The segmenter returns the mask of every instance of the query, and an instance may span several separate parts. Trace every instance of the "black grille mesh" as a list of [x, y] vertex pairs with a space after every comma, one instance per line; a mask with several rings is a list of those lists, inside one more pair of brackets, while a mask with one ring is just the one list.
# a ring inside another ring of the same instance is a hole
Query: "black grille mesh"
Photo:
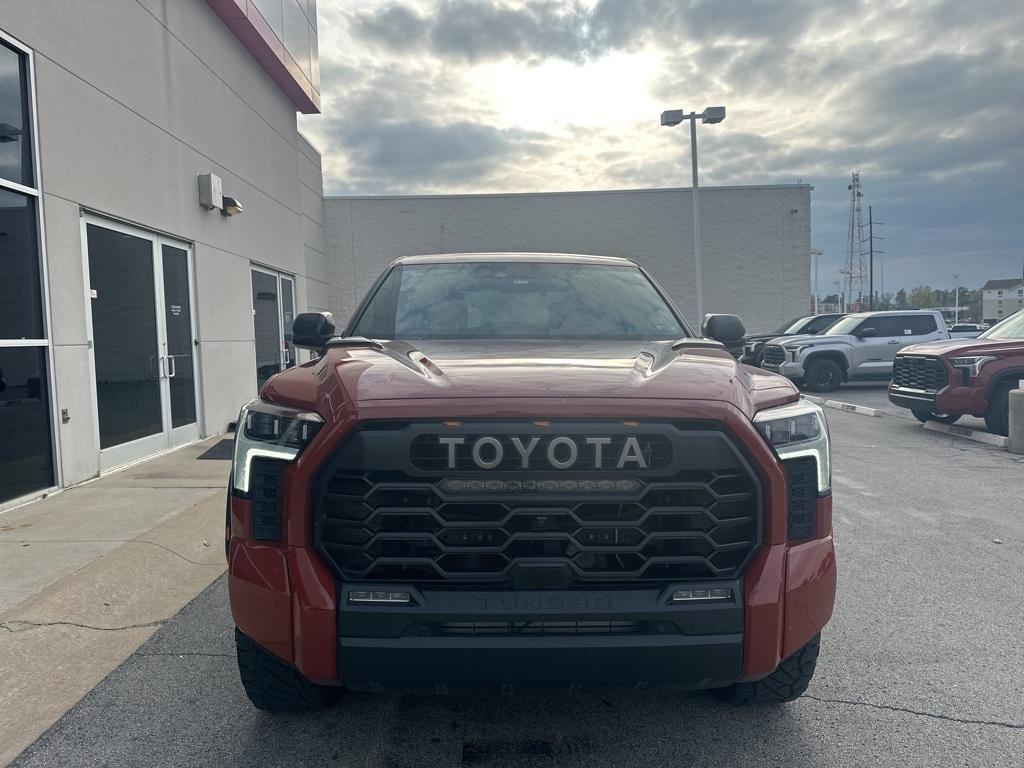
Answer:
[[776, 345], [765, 345], [763, 349], [763, 363], [775, 366], [782, 364], [785, 360], [785, 351], [783, 347]]
[[939, 359], [933, 358], [909, 356], [897, 356], [894, 362], [893, 371], [893, 384], [897, 387], [920, 390], [928, 392], [936, 392], [948, 384], [948, 372]]
[[[446, 478], [436, 471], [369, 469], [351, 465], [368, 459], [359, 450], [339, 455], [358, 457], [346, 463], [336, 461], [320, 485], [316, 522], [318, 549], [339, 576], [349, 581], [402, 581], [518, 585], [517, 575], [526, 570], [558, 570], [564, 583], [628, 583], [696, 578], [733, 578], [757, 543], [759, 497], [755, 479], [739, 460], [719, 461], [715, 469], [678, 469], [707, 460], [703, 456], [680, 460], [673, 468], [639, 477], [627, 472], [606, 472], [601, 477], [636, 477], [636, 489], [632, 493], [596, 495], [590, 499], [573, 494], [539, 497], [516, 493], [464, 496], [446, 494], [440, 484]], [[434, 449], [422, 453], [414, 440], [404, 448], [413, 466], [436, 453]]]

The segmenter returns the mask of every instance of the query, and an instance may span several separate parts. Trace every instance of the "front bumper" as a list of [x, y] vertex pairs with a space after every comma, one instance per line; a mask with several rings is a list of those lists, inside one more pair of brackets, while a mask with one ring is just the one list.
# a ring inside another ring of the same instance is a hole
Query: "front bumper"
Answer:
[[921, 410], [938, 414], [984, 416], [988, 406], [984, 387], [947, 386], [936, 392], [931, 392], [894, 386], [890, 386], [887, 397], [894, 405], [913, 410]]
[[[762, 545], [739, 581], [715, 583], [716, 587], [731, 586], [735, 599], [729, 603], [677, 606], [666, 603], [668, 590], [570, 590], [535, 593], [450, 590], [421, 591], [406, 587], [417, 596], [417, 606], [350, 607], [348, 588], [367, 589], [367, 584], [341, 585], [313, 550], [279, 546], [231, 538], [228, 593], [235, 622], [241, 631], [317, 683], [373, 690], [422, 690], [554, 688], [567, 689], [664, 685], [682, 688], [704, 688], [763, 678], [825, 627], [832, 613], [836, 589], [836, 562], [831, 533], [831, 497], [821, 497], [817, 504], [819, 538], [803, 542]], [[529, 620], [669, 623], [676, 630], [658, 634], [459, 636], [432, 634], [429, 625], [445, 622]], [[246, 502], [233, 499], [232, 518], [244, 519]], [[530, 598], [547, 601], [530, 605]], [[389, 582], [388, 591], [401, 587]]]
[[[340, 684], [355, 690], [419, 692], [474, 690], [509, 693], [525, 689], [566, 690], [657, 687], [706, 688], [726, 685], [741, 677], [743, 650], [743, 610], [740, 581], [726, 583], [673, 585], [664, 590], [571, 590], [511, 591], [420, 590], [413, 586], [383, 585], [382, 589], [409, 591], [412, 605], [351, 605], [349, 591], [374, 589], [374, 585], [340, 586], [337, 647]], [[673, 589], [731, 588], [733, 598], [704, 604], [670, 604]]]

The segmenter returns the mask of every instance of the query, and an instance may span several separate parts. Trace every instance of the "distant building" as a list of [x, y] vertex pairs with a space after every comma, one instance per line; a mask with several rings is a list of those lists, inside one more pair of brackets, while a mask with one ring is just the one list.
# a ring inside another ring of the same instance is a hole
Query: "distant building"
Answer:
[[[337, 319], [346, 319], [383, 268], [396, 257], [415, 254], [494, 251], [582, 253], [631, 257], [650, 271], [696, 328], [701, 324], [696, 312], [691, 190], [685, 188], [539, 193], [398, 196], [390, 197], [327, 197], [324, 205], [333, 292], [331, 305]], [[706, 313], [739, 313], [751, 331], [767, 331], [808, 312], [810, 301], [810, 184], [701, 188], [703, 287]]]
[[1012, 278], [1010, 279], [989, 280], [982, 288], [982, 313], [983, 321], [987, 323], [997, 322], [1019, 310], [1024, 308], [1024, 281], [1020, 278]]

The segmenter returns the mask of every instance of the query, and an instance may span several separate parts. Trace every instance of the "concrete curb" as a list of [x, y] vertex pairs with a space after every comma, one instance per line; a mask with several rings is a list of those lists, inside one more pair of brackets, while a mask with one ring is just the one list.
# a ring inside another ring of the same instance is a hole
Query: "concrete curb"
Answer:
[[826, 400], [822, 403], [825, 407], [850, 413], [855, 413], [872, 417], [881, 417], [882, 413], [879, 409], [833, 400]]
[[925, 429], [950, 435], [994, 446], [1005, 450], [1009, 444], [1009, 438], [982, 431], [954, 425], [950, 425], [929, 421], [923, 425]]

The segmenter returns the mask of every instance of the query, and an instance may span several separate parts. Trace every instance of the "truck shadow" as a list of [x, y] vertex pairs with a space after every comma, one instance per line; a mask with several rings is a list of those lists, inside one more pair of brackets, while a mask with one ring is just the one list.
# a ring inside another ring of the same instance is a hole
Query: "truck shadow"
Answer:
[[[800, 702], [773, 708], [738, 708], [719, 703], [708, 694], [653, 692], [617, 695], [565, 695], [486, 698], [459, 696], [392, 696], [350, 693], [338, 708], [313, 716], [256, 716], [249, 722], [259, 733], [251, 744], [263, 744], [260, 750], [240, 756], [240, 764], [258, 764], [269, 742], [279, 746], [291, 765], [327, 758], [328, 764], [396, 768], [432, 766], [659, 766], [674, 765], [733, 766], [747, 764], [805, 764], [814, 747], [803, 737], [807, 719], [799, 717]], [[333, 744], [329, 755], [305, 753], [312, 744]]]

